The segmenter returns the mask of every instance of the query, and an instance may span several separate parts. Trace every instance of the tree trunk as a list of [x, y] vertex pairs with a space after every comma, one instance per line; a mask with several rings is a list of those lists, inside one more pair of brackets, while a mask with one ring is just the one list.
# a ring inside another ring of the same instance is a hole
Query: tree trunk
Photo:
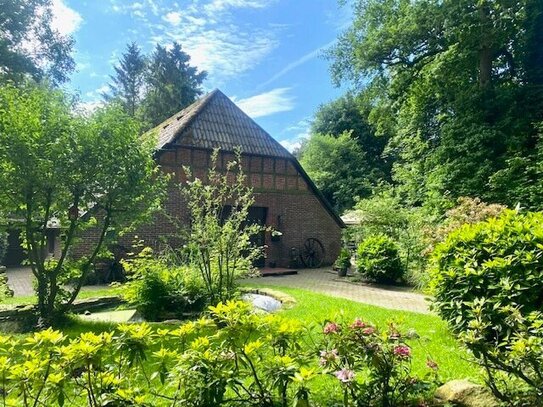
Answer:
[[492, 46], [490, 11], [487, 4], [483, 2], [478, 8], [478, 12], [480, 21], [481, 33], [480, 44], [478, 56], [479, 60], [478, 62], [479, 68], [479, 86], [482, 90], [488, 88], [492, 82], [492, 72], [493, 60], [495, 55], [495, 51]]

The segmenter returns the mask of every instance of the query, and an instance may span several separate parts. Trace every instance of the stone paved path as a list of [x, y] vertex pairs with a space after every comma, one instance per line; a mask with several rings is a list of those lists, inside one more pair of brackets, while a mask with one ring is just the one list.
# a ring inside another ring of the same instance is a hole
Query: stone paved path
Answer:
[[386, 308], [423, 313], [430, 313], [427, 300], [424, 295], [416, 293], [404, 288], [374, 286], [350, 283], [339, 279], [336, 273], [332, 273], [330, 268], [320, 268], [322, 269], [299, 270], [298, 274], [279, 276], [269, 276], [243, 280], [241, 282], [253, 283], [281, 287], [289, 287], [305, 289], [368, 304], [379, 306]]
[[[340, 280], [335, 273], [330, 272], [330, 268], [320, 268], [322, 269], [300, 270], [295, 275], [271, 276], [242, 280], [241, 283], [246, 282], [281, 287], [289, 287], [305, 289], [368, 304], [380, 306], [385, 308], [424, 313], [430, 313], [427, 302], [424, 295], [410, 291], [404, 288], [382, 287], [350, 283]], [[28, 268], [8, 268], [8, 283], [14, 291], [15, 296], [33, 295], [31, 272]]]
[[8, 281], [8, 285], [14, 292], [14, 296], [26, 296], [33, 295], [34, 293], [32, 282], [32, 273], [29, 267], [16, 267], [14, 268], [8, 268], [7, 271]]

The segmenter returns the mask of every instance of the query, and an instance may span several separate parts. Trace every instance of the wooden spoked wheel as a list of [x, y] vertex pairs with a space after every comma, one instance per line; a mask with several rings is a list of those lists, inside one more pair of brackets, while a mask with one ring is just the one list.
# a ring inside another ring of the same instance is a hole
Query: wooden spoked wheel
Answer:
[[318, 239], [314, 238], [308, 238], [304, 243], [300, 253], [301, 260], [305, 267], [312, 268], [317, 268], [321, 266], [324, 260], [325, 255], [325, 251], [323, 245]]

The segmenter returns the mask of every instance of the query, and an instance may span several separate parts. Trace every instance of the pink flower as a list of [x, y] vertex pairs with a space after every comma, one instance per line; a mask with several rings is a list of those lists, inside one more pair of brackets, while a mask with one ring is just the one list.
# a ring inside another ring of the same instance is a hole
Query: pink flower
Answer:
[[338, 351], [335, 349], [330, 350], [332, 351], [328, 351], [324, 350], [320, 352], [320, 360], [319, 362], [321, 366], [324, 366], [333, 361], [337, 360], [338, 356]]
[[426, 362], [427, 367], [433, 370], [438, 370], [438, 364], [434, 361], [430, 359], [429, 358]]
[[365, 335], [371, 335], [375, 332], [375, 328], [374, 328], [370, 326], [371, 327], [367, 327], [362, 330], [362, 333]]
[[341, 327], [337, 324], [333, 322], [330, 322], [326, 324], [323, 331], [325, 335], [326, 334], [337, 333], [341, 330]]
[[334, 373], [335, 375], [341, 382], [346, 383], [353, 381], [355, 374], [353, 371], [345, 368]]
[[356, 320], [349, 326], [353, 329], [361, 329], [366, 327], [366, 324], [358, 318], [354, 319]]
[[409, 358], [411, 355], [411, 351], [409, 347], [405, 345], [397, 345], [399, 346], [395, 346], [393, 351], [394, 355], [395, 355], [401, 358]]

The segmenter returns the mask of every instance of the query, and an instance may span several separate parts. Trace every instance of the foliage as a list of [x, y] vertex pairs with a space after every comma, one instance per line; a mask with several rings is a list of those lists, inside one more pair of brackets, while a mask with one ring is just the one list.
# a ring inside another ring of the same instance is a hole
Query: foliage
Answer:
[[[334, 385], [332, 394], [327, 395], [335, 406], [343, 400], [342, 387], [355, 386], [330, 373], [348, 366], [356, 371], [356, 393], [360, 404], [350, 403], [355, 400], [349, 396], [344, 406], [363, 405], [362, 401], [377, 395], [374, 388], [362, 385], [366, 372], [376, 384], [385, 385], [388, 374], [389, 383], [399, 384], [397, 389], [380, 387], [379, 392], [389, 400], [421, 400], [429, 382], [418, 380], [410, 373], [411, 353], [404, 337], [394, 326], [383, 332], [368, 324], [362, 328], [358, 318], [352, 326], [336, 324], [343, 329], [335, 334], [328, 324], [322, 339], [312, 340], [298, 322], [277, 315], [257, 314], [245, 302], [226, 302], [210, 308], [206, 317], [166, 329], [153, 329], [147, 324], [120, 325], [112, 332], [84, 332], [71, 339], [59, 332], [49, 329], [25, 337], [0, 337], [0, 385], [3, 390], [0, 396], [7, 405], [68, 405], [175, 406], [179, 405], [196, 406], [308, 406], [321, 401], [313, 395], [320, 382], [326, 381]], [[338, 360], [319, 358], [316, 349], [330, 351], [338, 349]], [[386, 359], [386, 366], [372, 366], [371, 356]], [[378, 345], [383, 348], [368, 348], [363, 345]], [[408, 390], [403, 397], [397, 393], [401, 390]], [[372, 333], [362, 331], [371, 327]]]
[[[24, 247], [28, 254], [33, 274], [37, 281], [38, 310], [42, 323], [49, 324], [56, 313], [64, 313], [74, 301], [104, 242], [115, 237], [110, 231], [120, 232], [143, 218], [158, 205], [163, 183], [151, 154], [153, 143], [141, 141], [138, 135], [138, 125], [115, 105], [99, 110], [90, 119], [73, 116], [64, 94], [44, 87], [29, 84], [18, 88], [7, 86], [0, 88], [0, 177], [2, 200], [9, 204], [8, 208], [14, 219], [20, 219], [24, 238]], [[90, 226], [97, 226], [98, 238], [88, 257], [81, 260], [76, 268], [66, 263], [67, 254], [76, 241], [78, 233]], [[49, 259], [46, 248], [48, 222], [53, 218], [62, 224], [62, 253], [58, 259]], [[64, 286], [69, 279], [76, 282], [71, 288]]]
[[399, 196], [389, 189], [375, 193], [371, 198], [360, 200], [356, 205], [355, 210], [361, 218], [361, 224], [350, 232], [355, 242], [360, 242], [370, 236], [378, 234], [384, 234], [398, 244], [399, 253], [407, 273], [406, 278], [409, 283], [420, 287], [425, 285], [426, 277], [426, 259], [423, 255], [423, 251], [426, 246], [424, 239], [423, 231], [432, 229], [437, 221], [437, 217], [425, 208], [407, 207], [403, 205]]
[[123, 294], [129, 303], [133, 304], [146, 320], [155, 321], [170, 317], [181, 318], [184, 312], [203, 311], [206, 300], [203, 291], [203, 287], [197, 287], [191, 279], [193, 272], [187, 267], [174, 267], [168, 264], [160, 257], [156, 258], [150, 248], [144, 248], [135, 257], [122, 262], [124, 267], [130, 278], [130, 282]]
[[345, 248], [341, 248], [340, 252], [334, 264], [338, 269], [342, 270], [346, 270], [350, 268], [351, 266], [351, 254], [349, 250]]
[[125, 112], [131, 117], [135, 117], [143, 95], [146, 64], [145, 58], [141, 53], [140, 49], [134, 41], [127, 45], [126, 51], [122, 56], [117, 66], [114, 65], [115, 75], [110, 77], [112, 82], [109, 85], [109, 93], [103, 94], [104, 98], [108, 101], [116, 100], [120, 102], [123, 107]]
[[[360, 161], [352, 163], [348, 184], [354, 188], [350, 194], [346, 187], [342, 189], [343, 195], [338, 194], [327, 196], [340, 210], [351, 208], [357, 195], [368, 196], [368, 188], [376, 185], [381, 182], [390, 182], [391, 170], [390, 157], [383, 157], [384, 148], [388, 140], [388, 135], [377, 135], [375, 129], [369, 123], [369, 117], [370, 108], [362, 97], [358, 97], [351, 93], [347, 94], [327, 104], [321, 105], [315, 114], [311, 127], [311, 135], [325, 135], [340, 138], [346, 133], [350, 133], [351, 139], [355, 140], [363, 156]], [[302, 144], [300, 151], [301, 158], [310, 168], [317, 168], [324, 162], [332, 161], [329, 167], [343, 168], [351, 157], [347, 154], [348, 148], [342, 147], [342, 143], [325, 142], [321, 141], [313, 143], [310, 141]], [[334, 185], [342, 182], [342, 177], [338, 173], [337, 179], [324, 180], [321, 189], [334, 191]], [[308, 149], [323, 150], [319, 156], [316, 152], [304, 159], [304, 155]], [[356, 183], [367, 189], [358, 191]], [[333, 150], [333, 156], [327, 156], [328, 150]], [[364, 172], [357, 169], [357, 164]]]
[[448, 235], [465, 224], [471, 224], [481, 222], [493, 217], [499, 216], [507, 207], [497, 204], [489, 204], [482, 201], [479, 198], [459, 197], [456, 206], [446, 211], [444, 218], [439, 224], [423, 228], [424, 239], [428, 245], [423, 252], [427, 256], [431, 254], [437, 244], [444, 241]]
[[303, 145], [300, 152], [301, 156], [300, 163], [314, 181], [326, 198], [340, 211], [352, 207], [357, 197], [366, 197], [370, 195], [373, 189], [382, 177], [380, 169], [369, 167], [366, 153], [357, 141], [352, 137], [351, 132], [345, 132], [338, 136], [330, 135], [313, 134]]
[[75, 69], [75, 63], [70, 54], [73, 47], [73, 39], [58, 32], [52, 25], [53, 13], [51, 0], [0, 0], [0, 81], [12, 80], [16, 83], [29, 76], [36, 80], [48, 79], [54, 84], [58, 85], [67, 81], [69, 74]]
[[385, 235], [381, 234], [368, 237], [360, 243], [357, 252], [357, 265], [358, 271], [364, 277], [379, 283], [397, 283], [404, 275], [404, 267], [401, 261], [398, 248], [394, 241]]
[[[541, 42], [543, 22], [543, 4], [538, 0], [506, 1], [444, 1], [430, 0], [404, 1], [358, 0], [353, 3], [354, 18], [352, 24], [340, 37], [338, 43], [329, 53], [333, 61], [332, 71], [335, 82], [349, 81], [362, 90], [371, 110], [369, 116], [371, 125], [380, 133], [393, 135], [385, 152], [397, 158], [393, 171], [393, 178], [407, 205], [430, 204], [441, 211], [445, 209], [443, 197], [455, 199], [461, 196], [479, 197], [487, 201], [515, 205], [520, 198], [528, 200], [531, 208], [539, 208], [541, 204], [537, 191], [538, 179], [530, 176], [536, 163], [533, 150], [537, 135], [536, 123], [541, 123], [543, 51], [537, 44]], [[492, 182], [504, 168], [510, 168], [504, 174], [506, 182]]]
[[143, 101], [142, 110], [143, 119], [147, 126], [153, 127], [159, 124], [196, 100], [202, 93], [201, 85], [207, 75], [206, 71], [201, 71], [190, 65], [190, 56], [184, 51], [179, 43], [174, 42], [170, 50], [157, 44], [154, 52], [150, 57], [145, 76], [146, 93]]
[[252, 263], [263, 255], [263, 247], [254, 246], [251, 238], [262, 231], [262, 226], [247, 223], [249, 209], [254, 202], [252, 189], [246, 186], [246, 177], [241, 166], [241, 153], [237, 151], [235, 161], [226, 162], [222, 169], [217, 169], [217, 158], [220, 151], [216, 150], [212, 154], [210, 168], [205, 179], [193, 178], [188, 168], [185, 169], [189, 179], [182, 189], [187, 201], [190, 217], [190, 229], [186, 235], [187, 249], [189, 251], [191, 264], [196, 268], [205, 287], [210, 304], [229, 299], [235, 294], [235, 281], [237, 277], [248, 274], [252, 269]]
[[[444, 318], [485, 369], [490, 387], [499, 398], [506, 400], [511, 396], [511, 392], [526, 390], [527, 394], [520, 395], [520, 399], [534, 400], [534, 406], [542, 402], [541, 386], [543, 351], [542, 283], [543, 279], [543, 213], [519, 213], [506, 210], [501, 216], [473, 225], [466, 225], [451, 233], [444, 242], [436, 247], [434, 255], [435, 265], [432, 284], [435, 300], [434, 305], [439, 314]], [[496, 371], [505, 373], [512, 388], [503, 388], [500, 378]]]
[[402, 334], [394, 324], [390, 324], [386, 330], [381, 331], [376, 327], [357, 318], [351, 324], [328, 321], [323, 328], [325, 339], [323, 343], [324, 349], [320, 353], [320, 365], [324, 367], [325, 372], [337, 378], [341, 383], [344, 394], [343, 401], [344, 406], [383, 406], [387, 407], [411, 405], [419, 405], [429, 398], [430, 393], [438, 379], [437, 374], [438, 365], [429, 359], [428, 363], [429, 371], [425, 380], [420, 379], [411, 374], [411, 349], [407, 343], [408, 335]]
[[[1, 397], [8, 402], [26, 406], [55, 404], [99, 406], [107, 405], [172, 406], [176, 405], [199, 406], [213, 406], [224, 405], [287, 406], [296, 394], [288, 390], [292, 388], [302, 397], [308, 398], [307, 383], [316, 373], [316, 369], [305, 369], [307, 357], [300, 349], [301, 328], [295, 323], [275, 316], [262, 316], [252, 313], [249, 305], [242, 302], [229, 302], [210, 309], [209, 317], [185, 324], [175, 329], [159, 329], [156, 333], [146, 324], [120, 325], [115, 332], [104, 332], [98, 335], [88, 332], [69, 342], [61, 332], [49, 330], [36, 333], [25, 340], [3, 337], [0, 346], [0, 379], [3, 390]], [[153, 351], [150, 346], [154, 343], [160, 344], [159, 350]]]

